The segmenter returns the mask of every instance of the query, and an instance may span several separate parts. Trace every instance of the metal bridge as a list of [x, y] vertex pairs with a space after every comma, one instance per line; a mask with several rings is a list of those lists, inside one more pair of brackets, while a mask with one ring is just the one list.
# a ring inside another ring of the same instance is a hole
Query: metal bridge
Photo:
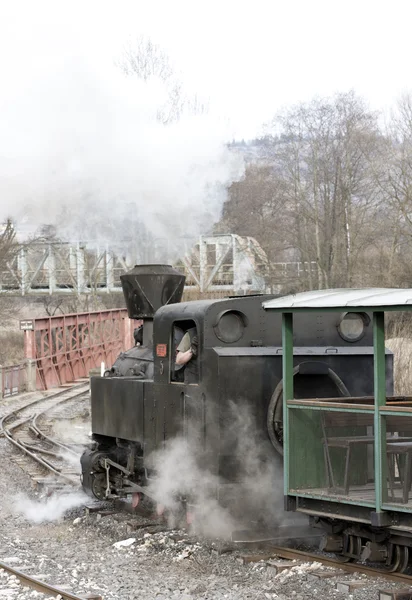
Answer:
[[[277, 292], [276, 286], [299, 278], [308, 269], [306, 264], [295, 262], [273, 263], [269, 266], [266, 254], [254, 238], [227, 234], [221, 235], [201, 236], [195, 244], [183, 240], [173, 243], [165, 241], [157, 246], [157, 262], [172, 264], [186, 275], [186, 291], [204, 294], [221, 292], [226, 295], [259, 292]], [[37, 241], [23, 246], [0, 272], [0, 293], [22, 296], [64, 294], [103, 294], [121, 292], [120, 275], [132, 268], [134, 262], [109, 246], [103, 247], [88, 242], [75, 244], [53, 241]], [[271, 288], [268, 287], [268, 274], [270, 270]]]
[[27, 388], [30, 392], [35, 389], [48, 389], [89, 376], [90, 371], [103, 363], [109, 366], [113, 364], [120, 352], [134, 346], [133, 329], [143, 322], [129, 319], [126, 309], [117, 309], [22, 320], [19, 327], [24, 331], [24, 346]]
[[[0, 368], [0, 397], [24, 389], [46, 389], [87, 377], [90, 371], [104, 363], [111, 366], [119, 352], [133, 346], [133, 330], [140, 322], [130, 320], [125, 309], [117, 309], [21, 320], [25, 341], [25, 361], [20, 365]], [[78, 244], [37, 242], [21, 248], [13, 261], [0, 274], [0, 294], [22, 295], [83, 294], [121, 292], [119, 276], [131, 268], [132, 263], [109, 248], [90, 247], [86, 244]], [[181, 254], [177, 259], [169, 261], [186, 275], [186, 291], [214, 296], [258, 292], [275, 291], [273, 281], [288, 282], [306, 274], [314, 266], [301, 263], [280, 263], [269, 265], [266, 254], [253, 238], [228, 235], [203, 236], [193, 245], [185, 247], [185, 240], [180, 244]], [[267, 282], [271, 280], [272, 290], [267, 289]], [[164, 254], [161, 261], [166, 262]]]

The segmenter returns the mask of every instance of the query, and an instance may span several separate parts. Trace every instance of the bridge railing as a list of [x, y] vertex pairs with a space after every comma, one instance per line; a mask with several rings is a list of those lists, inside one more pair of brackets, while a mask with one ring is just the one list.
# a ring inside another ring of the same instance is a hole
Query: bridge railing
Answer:
[[[113, 364], [119, 353], [133, 346], [133, 331], [138, 322], [129, 319], [126, 309], [110, 310], [63, 315], [24, 321], [25, 339], [25, 356], [28, 370], [29, 388], [46, 389], [59, 386], [88, 376], [90, 370], [100, 366], [103, 361], [109, 367]], [[35, 386], [33, 380], [35, 376]]]
[[5, 398], [19, 394], [27, 389], [27, 372], [26, 365], [25, 363], [7, 366], [0, 366], [0, 398]]

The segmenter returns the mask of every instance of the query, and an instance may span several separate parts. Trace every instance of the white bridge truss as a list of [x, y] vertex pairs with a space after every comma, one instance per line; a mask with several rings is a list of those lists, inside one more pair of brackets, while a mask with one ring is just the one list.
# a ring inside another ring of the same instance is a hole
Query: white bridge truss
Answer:
[[254, 238], [230, 234], [226, 235], [201, 236], [198, 243], [176, 261], [175, 266], [186, 273], [186, 286], [196, 288], [201, 292], [232, 291], [236, 293], [265, 292], [265, 278], [268, 268], [268, 262], [266, 254]]
[[[132, 268], [131, 261], [108, 247], [103, 248], [86, 243], [44, 242], [36, 241], [21, 248], [12, 260], [6, 264], [0, 272], [0, 293], [25, 296], [32, 295], [111, 293], [122, 292], [119, 276]], [[186, 275], [186, 289], [206, 293], [222, 291], [225, 295], [269, 291], [266, 281], [269, 267], [266, 254], [254, 238], [229, 234], [223, 235], [201, 236], [195, 245], [189, 246], [186, 239], [180, 244], [162, 244], [163, 252], [162, 261], [171, 264]], [[278, 271], [281, 280], [299, 277], [305, 270], [303, 263], [277, 263], [271, 265], [271, 272]], [[175, 250], [180, 247], [180, 256]]]

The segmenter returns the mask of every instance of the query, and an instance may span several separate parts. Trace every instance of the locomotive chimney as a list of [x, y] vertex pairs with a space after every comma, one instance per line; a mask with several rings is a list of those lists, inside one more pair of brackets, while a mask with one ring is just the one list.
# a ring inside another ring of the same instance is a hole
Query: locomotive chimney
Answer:
[[144, 319], [143, 336], [143, 345], [146, 346], [152, 344], [153, 320], [155, 312], [163, 305], [180, 302], [183, 293], [185, 278], [186, 277], [169, 265], [136, 265], [132, 270], [120, 277], [129, 317], [132, 319]]

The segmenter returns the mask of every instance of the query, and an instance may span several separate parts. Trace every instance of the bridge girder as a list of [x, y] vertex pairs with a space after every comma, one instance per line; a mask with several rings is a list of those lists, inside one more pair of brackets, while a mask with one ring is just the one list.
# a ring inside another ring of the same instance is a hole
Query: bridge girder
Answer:
[[[45, 242], [36, 241], [21, 247], [19, 251], [0, 273], [0, 293], [18, 296], [32, 296], [62, 294], [104, 294], [121, 292], [120, 275], [134, 266], [118, 252], [107, 246], [103, 248], [91, 243]], [[267, 256], [256, 240], [250, 237], [243, 237], [233, 234], [218, 234], [220, 235], [200, 236], [196, 244], [189, 246], [186, 240], [163, 243], [162, 262], [167, 262], [183, 272], [186, 276], [186, 289], [200, 294], [222, 292], [226, 295], [270, 291], [267, 286], [268, 273], [278, 272], [280, 281], [284, 281], [291, 277], [295, 279], [308, 268], [302, 263], [276, 263], [269, 266]]]

